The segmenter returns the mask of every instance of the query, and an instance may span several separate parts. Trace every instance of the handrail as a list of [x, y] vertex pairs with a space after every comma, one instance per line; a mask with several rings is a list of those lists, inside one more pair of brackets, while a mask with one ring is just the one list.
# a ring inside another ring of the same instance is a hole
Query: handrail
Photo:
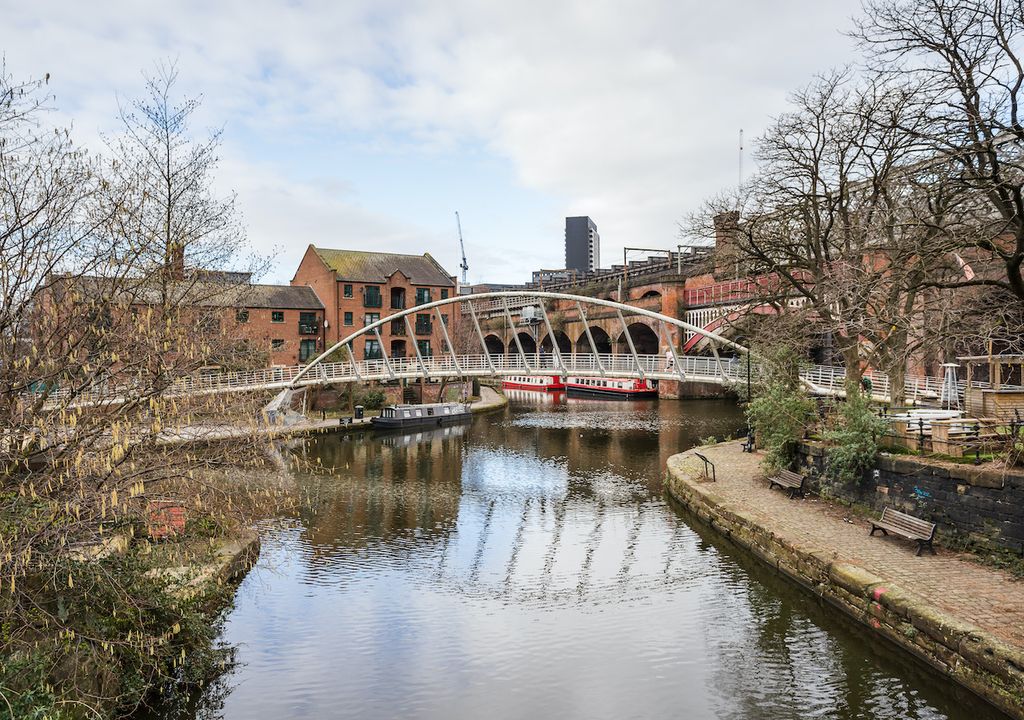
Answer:
[[693, 452], [694, 455], [703, 461], [704, 465], [704, 477], [708, 479], [708, 469], [710, 466], [711, 474], [711, 482], [717, 482], [716, 471], [714, 463], [701, 453]]
[[[448, 354], [423, 358], [422, 367], [416, 357], [390, 357], [391, 373], [383, 359], [321, 363], [300, 379], [298, 385], [306, 386], [365, 380], [411, 379], [449, 375], [483, 377], [532, 373], [556, 375], [646, 377], [653, 380], [679, 380], [681, 374], [688, 380], [697, 382], [740, 383], [746, 380], [746, 364], [741, 361], [723, 359], [720, 367], [714, 357], [676, 354], [674, 363], [662, 355], [638, 354], [597, 354], [577, 351], [561, 355], [561, 367], [554, 355], [537, 351], [520, 356], [476, 354], [452, 356]], [[292, 386], [307, 366], [295, 365], [244, 371], [206, 371], [177, 378], [166, 391], [167, 396], [200, 395], [228, 392], [286, 388]], [[112, 386], [105, 383], [85, 389], [57, 389], [50, 392], [51, 401], [59, 403], [64, 399], [83, 404], [121, 402], [136, 395], [142, 389], [129, 383]], [[819, 393], [840, 395], [845, 392], [846, 372], [842, 366], [805, 366], [800, 375]], [[908, 398], [940, 397], [943, 379], [929, 376], [906, 376], [905, 391]], [[869, 372], [864, 375], [872, 380], [872, 394], [883, 399], [891, 397], [889, 378], [881, 373]], [[751, 367], [755, 378], [763, 373], [756, 363]], [[961, 380], [957, 387], [962, 396], [968, 384]], [[988, 383], [972, 382], [971, 387], [986, 388]]]

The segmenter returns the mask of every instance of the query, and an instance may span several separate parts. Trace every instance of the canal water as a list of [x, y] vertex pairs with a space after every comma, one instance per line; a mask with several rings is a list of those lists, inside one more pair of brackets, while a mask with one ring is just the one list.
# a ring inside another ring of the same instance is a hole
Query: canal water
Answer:
[[617, 403], [587, 400], [556, 404], [532, 393], [516, 393], [507, 411], [475, 418], [471, 424], [406, 435], [326, 436], [303, 442], [293, 451], [324, 469], [294, 475], [305, 510], [265, 524], [260, 562], [240, 587], [224, 630], [224, 641], [237, 647], [238, 665], [201, 698], [195, 717], [234, 720], [302, 718], [583, 718], [920, 719], [1000, 717], [979, 702], [884, 645], [866, 640], [866, 632], [701, 527], [663, 495], [662, 476], [667, 457], [711, 437], [733, 436], [744, 424], [739, 409], [725, 401]]

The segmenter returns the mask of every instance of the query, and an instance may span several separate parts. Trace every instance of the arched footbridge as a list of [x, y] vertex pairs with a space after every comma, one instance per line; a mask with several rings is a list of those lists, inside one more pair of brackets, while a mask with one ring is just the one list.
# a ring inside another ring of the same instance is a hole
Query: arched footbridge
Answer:
[[[604, 299], [551, 292], [528, 293], [536, 312], [527, 320], [521, 314], [518, 321], [512, 316], [511, 300], [520, 314], [524, 292], [494, 292], [452, 297], [411, 307], [356, 329], [304, 365], [277, 367], [247, 371], [212, 371], [177, 379], [167, 390], [167, 396], [195, 395], [276, 390], [291, 392], [301, 388], [351, 382], [449, 378], [500, 377], [519, 375], [604, 376], [721, 384], [745, 383], [747, 376], [747, 348], [708, 329], [657, 312]], [[388, 354], [380, 329], [400, 322], [410, 340], [416, 337], [409, 317], [433, 314], [445, 343], [441, 351], [425, 357], [416, 342], [411, 343], [414, 355], [399, 358]], [[844, 393], [844, 368], [829, 366], [807, 366], [801, 378], [811, 392], [824, 395]], [[560, 312], [573, 312], [585, 329], [586, 342], [569, 348], [549, 339], [557, 337], [548, 307], [557, 304]], [[486, 322], [494, 322], [493, 306], [498, 303], [507, 328], [514, 329], [505, 353], [489, 351]], [[606, 328], [610, 319], [622, 330], [616, 345], [620, 352], [604, 352], [591, 328], [591, 317], [600, 314]], [[938, 398], [943, 387], [942, 378], [907, 377], [907, 398]], [[115, 403], [123, 391], [98, 387], [78, 395], [73, 404]], [[687, 355], [678, 351], [686, 334], [704, 336], [709, 355]], [[354, 342], [362, 337], [375, 339], [380, 356], [358, 359]], [[517, 327], [536, 328], [536, 335], [549, 341], [526, 347]], [[887, 377], [873, 374], [873, 392], [880, 400], [889, 397]], [[457, 320], [449, 324], [441, 308], [460, 305]], [[476, 308], [485, 302], [492, 309], [491, 318], [483, 321]], [[639, 328], [645, 335], [641, 353], [634, 335]], [[652, 354], [651, 332], [657, 337], [657, 352]], [[755, 377], [758, 371], [756, 358], [751, 359]]]

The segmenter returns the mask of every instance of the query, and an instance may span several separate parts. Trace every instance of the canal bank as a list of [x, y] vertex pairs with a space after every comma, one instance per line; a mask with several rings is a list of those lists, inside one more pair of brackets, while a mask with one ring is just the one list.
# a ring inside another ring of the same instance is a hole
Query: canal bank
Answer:
[[937, 556], [915, 557], [913, 546], [896, 538], [869, 537], [870, 526], [839, 507], [814, 499], [792, 500], [783, 492], [769, 490], [759, 466], [761, 455], [743, 453], [739, 441], [696, 449], [716, 465], [716, 482], [705, 480], [702, 463], [691, 450], [672, 456], [667, 462], [667, 487], [671, 495], [712, 528], [861, 623], [864, 628], [891, 641], [1011, 715], [1024, 719], [1024, 585], [1003, 572], [975, 564], [957, 554], [940, 549]]
[[[334, 418], [317, 421], [306, 419], [284, 424], [269, 424], [253, 419], [250, 424], [220, 425], [216, 426], [198, 425], [166, 430], [162, 435], [160, 442], [166, 445], [183, 445], [201, 443], [219, 442], [256, 437], [281, 438], [312, 435], [338, 431], [351, 432], [372, 430], [371, 417], [355, 418]], [[508, 405], [508, 400], [502, 393], [489, 387], [482, 386], [480, 398], [469, 403], [473, 414], [489, 412], [502, 409]]]

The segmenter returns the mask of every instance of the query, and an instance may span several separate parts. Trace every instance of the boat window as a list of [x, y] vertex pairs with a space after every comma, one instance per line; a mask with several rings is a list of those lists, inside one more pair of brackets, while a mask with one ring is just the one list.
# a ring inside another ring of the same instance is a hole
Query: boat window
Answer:
[[434, 411], [432, 408], [428, 408], [427, 410], [427, 414], [428, 416], [432, 416], [434, 415]]
[[420, 410], [416, 410], [416, 417], [422, 417], [422, 411]]
[[444, 413], [446, 414], [450, 414], [451, 409], [449, 407], [445, 407], [444, 409]]
[[406, 419], [407, 418], [411, 417], [410, 411], [406, 410], [403, 415]]

